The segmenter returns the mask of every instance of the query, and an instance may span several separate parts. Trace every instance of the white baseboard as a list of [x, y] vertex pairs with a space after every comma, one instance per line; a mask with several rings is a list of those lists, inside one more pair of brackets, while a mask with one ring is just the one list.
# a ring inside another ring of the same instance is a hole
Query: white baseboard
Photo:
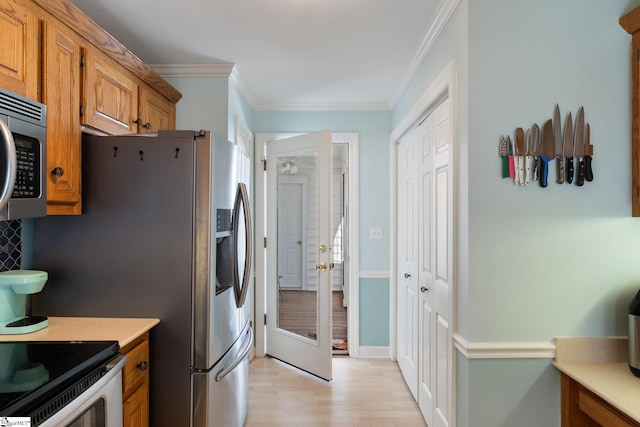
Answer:
[[364, 358], [390, 358], [390, 350], [388, 346], [359, 346], [359, 356], [357, 357]]

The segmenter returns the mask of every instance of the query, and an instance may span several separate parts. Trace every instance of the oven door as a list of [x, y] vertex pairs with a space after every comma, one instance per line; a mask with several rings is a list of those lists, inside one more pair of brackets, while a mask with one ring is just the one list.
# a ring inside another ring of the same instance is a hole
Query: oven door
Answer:
[[121, 427], [123, 423], [122, 396], [122, 370], [126, 362], [126, 356], [120, 356], [112, 364], [112, 368], [98, 381], [76, 398], [53, 415], [39, 426], [43, 427]]

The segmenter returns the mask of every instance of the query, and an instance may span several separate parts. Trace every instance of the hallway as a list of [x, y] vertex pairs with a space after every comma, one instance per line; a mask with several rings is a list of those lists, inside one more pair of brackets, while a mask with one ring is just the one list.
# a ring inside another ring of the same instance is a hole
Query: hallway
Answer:
[[356, 426], [413, 427], [426, 426], [417, 405], [402, 378], [397, 364], [387, 359], [354, 359], [347, 357], [333, 357], [333, 381], [327, 382], [274, 359], [266, 357], [254, 359], [250, 364], [249, 383], [249, 410], [245, 427], [262, 427], [273, 426], [288, 427], [311, 426], [352, 427]]

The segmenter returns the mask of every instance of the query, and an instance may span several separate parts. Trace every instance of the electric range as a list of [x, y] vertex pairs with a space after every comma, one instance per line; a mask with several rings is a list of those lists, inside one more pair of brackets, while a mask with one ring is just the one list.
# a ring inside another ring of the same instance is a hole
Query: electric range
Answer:
[[97, 381], [106, 373], [108, 363], [118, 357], [119, 346], [117, 341], [47, 341], [45, 342], [0, 342], [0, 417], [31, 417], [32, 425], [38, 425], [76, 398]]

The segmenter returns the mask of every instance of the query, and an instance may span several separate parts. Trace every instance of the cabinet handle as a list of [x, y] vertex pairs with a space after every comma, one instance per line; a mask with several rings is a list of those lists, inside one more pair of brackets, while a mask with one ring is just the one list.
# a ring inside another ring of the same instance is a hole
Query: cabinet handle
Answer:
[[139, 126], [142, 126], [143, 125], [143, 121], [139, 118], [138, 119], [134, 121], [134, 125], [135, 124]]
[[148, 364], [147, 361], [141, 361], [137, 366], [138, 370], [142, 372], [143, 371], [144, 371], [148, 368]]
[[64, 171], [62, 167], [55, 167], [51, 172], [51, 174], [57, 177], [61, 177], [64, 175]]
[[148, 130], [152, 128], [150, 127], [152, 127], [150, 123], [147, 122], [147, 123], [143, 125], [144, 128]]

